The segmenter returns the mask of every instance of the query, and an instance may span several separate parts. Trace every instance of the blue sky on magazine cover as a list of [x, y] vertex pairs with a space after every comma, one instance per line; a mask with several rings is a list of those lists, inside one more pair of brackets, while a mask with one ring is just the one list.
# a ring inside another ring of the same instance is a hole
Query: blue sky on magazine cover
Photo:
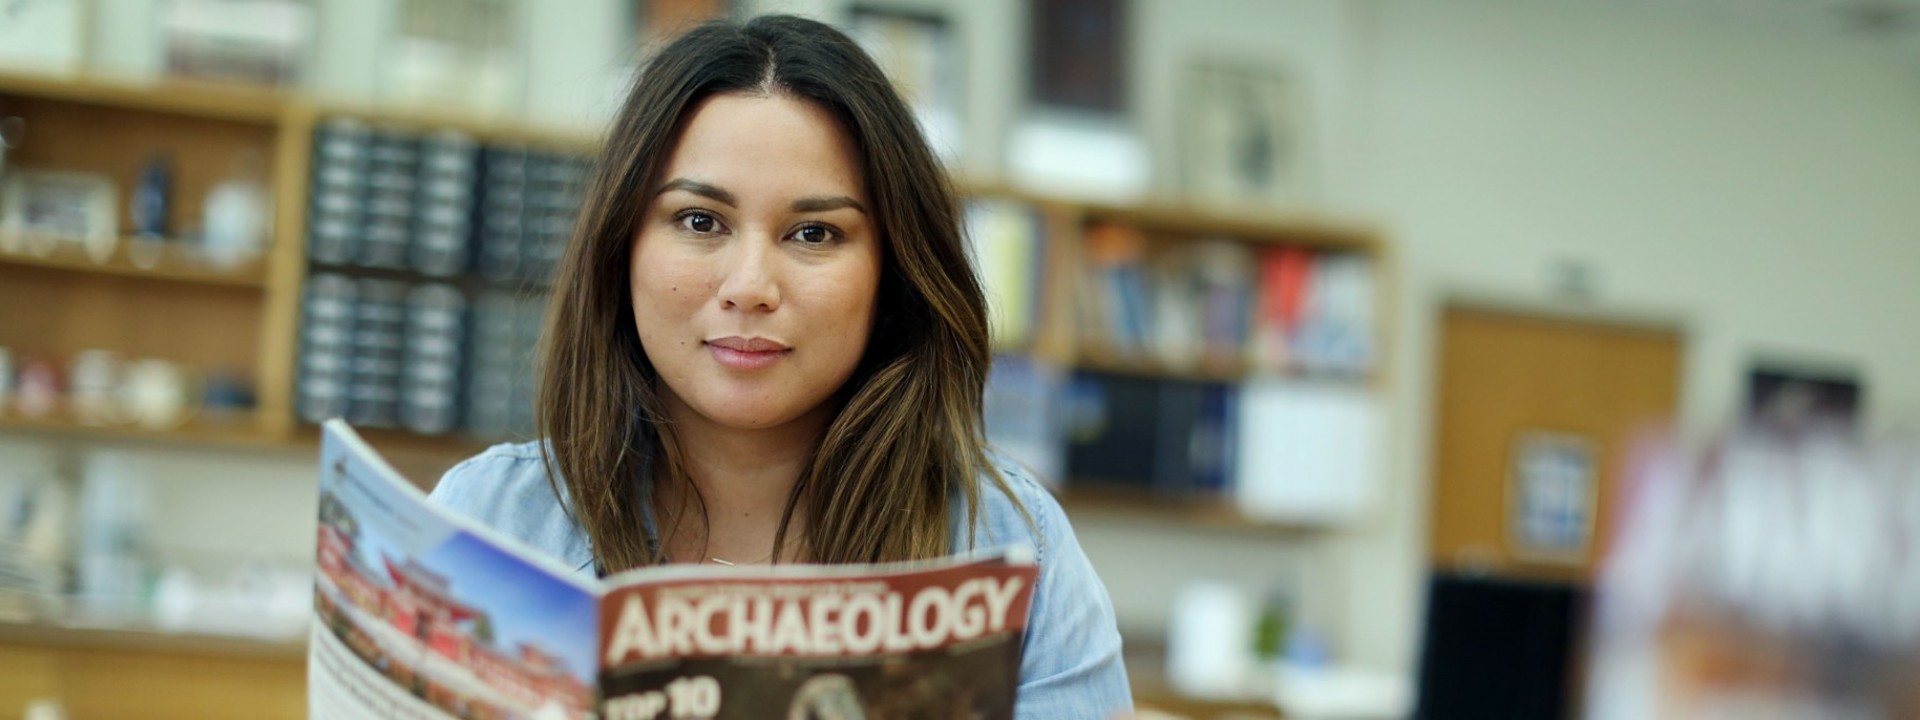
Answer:
[[532, 642], [566, 662], [566, 669], [585, 683], [593, 683], [595, 673], [597, 604], [593, 594], [540, 570], [465, 531], [459, 531], [418, 561], [430, 570], [451, 579], [449, 591], [457, 599], [487, 612], [492, 623], [496, 649], [509, 652], [523, 642]]

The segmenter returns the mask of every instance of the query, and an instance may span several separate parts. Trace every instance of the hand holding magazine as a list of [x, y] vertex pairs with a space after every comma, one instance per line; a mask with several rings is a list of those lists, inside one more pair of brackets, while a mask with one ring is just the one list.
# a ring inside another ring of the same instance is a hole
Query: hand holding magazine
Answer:
[[781, 718], [838, 720], [938, 715], [1011, 718], [1035, 571], [1030, 552], [1021, 549], [956, 557], [937, 562], [866, 566], [670, 566], [637, 570], [602, 580], [585, 579], [472, 521], [432, 505], [341, 421], [327, 423], [322, 443], [315, 616], [309, 653], [309, 709], [313, 718]]

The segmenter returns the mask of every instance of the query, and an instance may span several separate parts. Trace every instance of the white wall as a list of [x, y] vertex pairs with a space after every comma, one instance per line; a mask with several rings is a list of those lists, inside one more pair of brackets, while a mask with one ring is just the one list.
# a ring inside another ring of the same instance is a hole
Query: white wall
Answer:
[[1370, 205], [1391, 230], [1404, 262], [1396, 448], [1383, 521], [1348, 538], [1348, 561], [1370, 571], [1355, 576], [1349, 647], [1359, 657], [1404, 667], [1412, 662], [1423, 557], [1434, 322], [1441, 299], [1462, 289], [1547, 300], [1550, 264], [1569, 259], [1589, 263], [1598, 275], [1599, 307], [1676, 314], [1688, 327], [1681, 418], [1695, 430], [1721, 424], [1738, 408], [1745, 364], [1755, 351], [1791, 351], [1858, 363], [1867, 381], [1870, 423], [1879, 427], [1920, 412], [1920, 335], [1910, 328], [1920, 308], [1920, 204], [1920, 77], [1869, 48], [1806, 37], [1766, 36], [1669, 20], [1606, 4], [1471, 1], [1441, 3], [1380, 2], [1372, 36]]
[[1140, 1], [1135, 46], [1148, 56], [1136, 86], [1159, 163], [1168, 163], [1177, 127], [1177, 67], [1189, 52], [1242, 52], [1289, 62], [1309, 78], [1314, 119], [1324, 147], [1326, 203], [1382, 222], [1401, 260], [1389, 465], [1377, 514], [1324, 541], [1308, 543], [1252, 537], [1145, 532], [1112, 520], [1079, 519], [1083, 541], [1114, 593], [1123, 624], [1138, 628], [1165, 614], [1173, 587], [1186, 580], [1219, 577], [1258, 587], [1264, 577], [1304, 572], [1345, 656], [1363, 664], [1411, 669], [1422, 612], [1434, 328], [1442, 301], [1463, 292], [1549, 307], [1564, 304], [1550, 289], [1555, 265], [1579, 261], [1593, 270], [1599, 295], [1589, 308], [1605, 313], [1678, 318], [1688, 333], [1681, 420], [1696, 431], [1723, 424], [1738, 407], [1746, 362], [1757, 353], [1784, 353], [1858, 364], [1868, 385], [1870, 426], [1920, 417], [1920, 373], [1908, 369], [1920, 346], [1906, 319], [1920, 312], [1920, 204], [1920, 76], [1879, 49], [1856, 41], [1770, 34], [1611, 4], [1517, 0], [1320, 2]]

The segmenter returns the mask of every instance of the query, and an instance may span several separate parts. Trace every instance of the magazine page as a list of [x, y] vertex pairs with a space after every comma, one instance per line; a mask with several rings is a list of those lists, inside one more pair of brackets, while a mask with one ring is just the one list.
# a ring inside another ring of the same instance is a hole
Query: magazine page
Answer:
[[397, 474], [343, 422], [328, 422], [322, 441], [315, 610], [309, 653], [309, 715], [314, 718], [588, 718], [594, 708], [598, 603], [594, 585], [478, 525], [429, 505], [424, 495]]
[[828, 720], [910, 717], [1012, 718], [1023, 639], [1036, 571], [1029, 549], [1017, 548], [996, 554], [892, 566], [666, 567], [619, 575], [601, 605], [600, 675], [605, 720], [740, 718], [793, 718]]
[[1593, 617], [1584, 716], [1593, 720], [1881, 720], [1920, 715], [1920, 552], [1920, 447], [1901, 437], [1868, 440], [1826, 429], [1798, 433], [1749, 429], [1703, 446], [1671, 438], [1643, 441], [1623, 478], [1622, 505]]

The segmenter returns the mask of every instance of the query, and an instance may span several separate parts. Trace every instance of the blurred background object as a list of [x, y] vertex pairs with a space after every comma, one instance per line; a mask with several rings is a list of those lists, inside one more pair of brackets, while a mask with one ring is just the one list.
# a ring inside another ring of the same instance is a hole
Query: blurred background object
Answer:
[[1920, 446], [1907, 439], [1869, 443], [1849, 436], [1840, 426], [1823, 425], [1789, 436], [1768, 428], [1740, 433], [1698, 449], [1668, 439], [1644, 441], [1623, 481], [1628, 497], [1617, 543], [1599, 587], [1585, 715], [1594, 718], [1707, 718], [1741, 716], [1797, 718], [1906, 718], [1920, 712], [1913, 680], [1920, 655], [1920, 626], [1915, 620], [1920, 594], [1913, 540], [1920, 506]]
[[[1665, 626], [1622, 610], [1620, 568], [1652, 536], [1633, 448], [1643, 428], [1669, 428], [1673, 448], [1748, 422], [1766, 443], [1806, 443], [1829, 427], [1862, 443], [1920, 415], [1920, 334], [1906, 329], [1919, 309], [1920, 92], [1920, 5], [1908, 0], [1805, 2], [1454, 0], [0, 0], [0, 616], [0, 716], [33, 710], [75, 718], [303, 714], [301, 630], [277, 623], [312, 570], [315, 421], [348, 416], [423, 486], [468, 453], [532, 433], [531, 366], [550, 272], [571, 231], [589, 161], [645, 50], [706, 18], [795, 11], [846, 27], [883, 64], [960, 183], [970, 250], [989, 298], [996, 362], [986, 402], [988, 436], [1057, 492], [1114, 602], [1141, 706], [1188, 717], [1665, 717], [1738, 705], [1708, 680], [1766, 671], [1825, 697], [1880, 698], [1870, 681], [1840, 689], [1809, 680], [1834, 667], [1906, 667], [1854, 647], [1802, 652], [1801, 628], [1695, 588]], [[1694, 699], [1677, 700], [1631, 685], [1651, 657], [1686, 659]], [[1807, 580], [1837, 597], [1876, 600], [1890, 587], [1835, 575]], [[1842, 708], [1759, 694], [1768, 711], [1837, 714]], [[1678, 562], [1747, 558], [1747, 535], [1710, 555], [1672, 552]], [[1751, 499], [1731, 492], [1672, 503], [1688, 510]], [[1849, 498], [1822, 511], [1868, 523], [1873, 513]], [[1909, 705], [1847, 705], [1869, 717], [1904, 717]], [[1736, 475], [1674, 461], [1672, 475]], [[1846, 540], [1829, 537], [1808, 547], [1846, 557]], [[1726, 456], [1782, 447], [1742, 438]]]
[[297, 83], [303, 76], [314, 30], [313, 9], [309, 0], [167, 0], [162, 21], [165, 35], [167, 73], [176, 77], [234, 81], [274, 86]]

